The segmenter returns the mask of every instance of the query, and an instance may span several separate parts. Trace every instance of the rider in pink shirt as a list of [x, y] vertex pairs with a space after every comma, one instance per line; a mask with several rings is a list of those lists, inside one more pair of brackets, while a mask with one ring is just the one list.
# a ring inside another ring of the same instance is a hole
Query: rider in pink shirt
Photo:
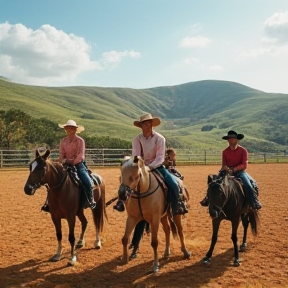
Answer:
[[[88, 173], [88, 171], [84, 161], [85, 159], [85, 142], [83, 138], [82, 138], [75, 134], [84, 131], [84, 127], [76, 124], [75, 120], [68, 120], [66, 124], [59, 124], [59, 126], [65, 130], [67, 136], [61, 140], [60, 145], [60, 149], [59, 162], [63, 164], [67, 164], [75, 166], [78, 176], [83, 186], [88, 203], [89, 207], [92, 209], [96, 209], [96, 204], [94, 200], [93, 193], [93, 188], [92, 181]], [[45, 204], [41, 209], [49, 213], [49, 208], [47, 200]]]

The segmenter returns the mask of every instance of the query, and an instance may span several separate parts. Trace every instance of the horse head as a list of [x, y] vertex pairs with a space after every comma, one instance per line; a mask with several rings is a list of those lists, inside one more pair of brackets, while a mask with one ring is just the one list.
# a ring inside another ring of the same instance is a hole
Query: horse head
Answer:
[[209, 200], [209, 213], [211, 218], [217, 218], [222, 212], [225, 216], [223, 209], [228, 199], [228, 194], [227, 194], [229, 182], [228, 183], [228, 178], [227, 174], [224, 178], [220, 177], [217, 177], [209, 178], [210, 174], [208, 177], [208, 184], [209, 182], [207, 193]]
[[46, 172], [46, 161], [50, 155], [51, 151], [47, 149], [48, 150], [44, 149], [46, 150], [37, 149], [35, 153], [36, 157], [29, 165], [30, 174], [29, 174], [28, 178], [24, 187], [24, 190], [25, 194], [30, 195], [34, 195], [37, 189], [41, 187], [41, 182]]
[[123, 160], [121, 164], [121, 173], [120, 186], [118, 191], [119, 195], [124, 195], [120, 199], [126, 200], [128, 195], [129, 195], [135, 191], [142, 192], [147, 191], [149, 187], [149, 182], [148, 180], [148, 187], [146, 183], [147, 176], [149, 179], [149, 168], [145, 164], [143, 159], [139, 156], [130, 157], [126, 156]]

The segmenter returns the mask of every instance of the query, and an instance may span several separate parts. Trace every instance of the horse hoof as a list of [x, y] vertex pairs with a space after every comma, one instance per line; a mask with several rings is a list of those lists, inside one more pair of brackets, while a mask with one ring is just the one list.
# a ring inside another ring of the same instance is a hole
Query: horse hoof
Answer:
[[96, 250], [97, 250], [101, 249], [101, 241], [95, 241], [94, 246]]
[[85, 247], [85, 241], [81, 241], [79, 240], [75, 247], [77, 248], [75, 249], [80, 249], [84, 247]]
[[235, 267], [239, 267], [240, 265], [241, 264], [239, 259], [235, 259], [233, 263], [234, 268]]
[[247, 243], [243, 243], [240, 247], [239, 252], [245, 252], [247, 248]]
[[137, 253], [135, 254], [131, 254], [129, 258], [129, 260], [131, 260], [137, 258]]
[[210, 264], [211, 260], [212, 259], [205, 256], [202, 260], [202, 263], [205, 264]]
[[48, 260], [51, 262], [57, 262], [61, 259], [61, 255], [56, 254]]
[[184, 259], [190, 259], [192, 255], [192, 253], [191, 253], [188, 251], [184, 253]]

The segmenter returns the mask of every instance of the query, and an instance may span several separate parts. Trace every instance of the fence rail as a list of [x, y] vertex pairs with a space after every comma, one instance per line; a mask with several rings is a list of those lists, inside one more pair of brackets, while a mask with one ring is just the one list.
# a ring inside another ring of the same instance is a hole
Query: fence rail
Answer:
[[[103, 149], [86, 149], [86, 162], [89, 167], [98, 166], [118, 166], [122, 158], [127, 155], [131, 155], [131, 149], [109, 149], [105, 148]], [[221, 151], [203, 150], [194, 151], [189, 149], [177, 149], [177, 165], [198, 165], [221, 164]], [[0, 168], [11, 167], [26, 167], [34, 159], [35, 151], [33, 150], [0, 150]], [[249, 153], [249, 163], [288, 163], [288, 153], [282, 152], [265, 153], [260, 152], [258, 153]], [[53, 160], [57, 160], [59, 156], [59, 152], [56, 150], [52, 150], [51, 157]]]

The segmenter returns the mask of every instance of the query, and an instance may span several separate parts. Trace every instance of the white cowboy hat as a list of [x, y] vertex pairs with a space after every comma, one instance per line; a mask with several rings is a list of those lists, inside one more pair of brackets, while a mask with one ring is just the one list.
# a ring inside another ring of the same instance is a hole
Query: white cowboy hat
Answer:
[[59, 124], [57, 125], [61, 128], [66, 128], [64, 127], [69, 126], [76, 127], [77, 128], [76, 132], [79, 133], [85, 130], [84, 127], [85, 126], [77, 125], [75, 121], [70, 119], [71, 120], [68, 120], [66, 124]]
[[134, 126], [141, 128], [141, 123], [148, 120], [152, 120], [152, 126], [155, 127], [159, 125], [160, 125], [161, 121], [162, 120], [158, 117], [154, 117], [149, 113], [147, 114], [145, 114], [140, 117], [139, 121], [134, 121]]

